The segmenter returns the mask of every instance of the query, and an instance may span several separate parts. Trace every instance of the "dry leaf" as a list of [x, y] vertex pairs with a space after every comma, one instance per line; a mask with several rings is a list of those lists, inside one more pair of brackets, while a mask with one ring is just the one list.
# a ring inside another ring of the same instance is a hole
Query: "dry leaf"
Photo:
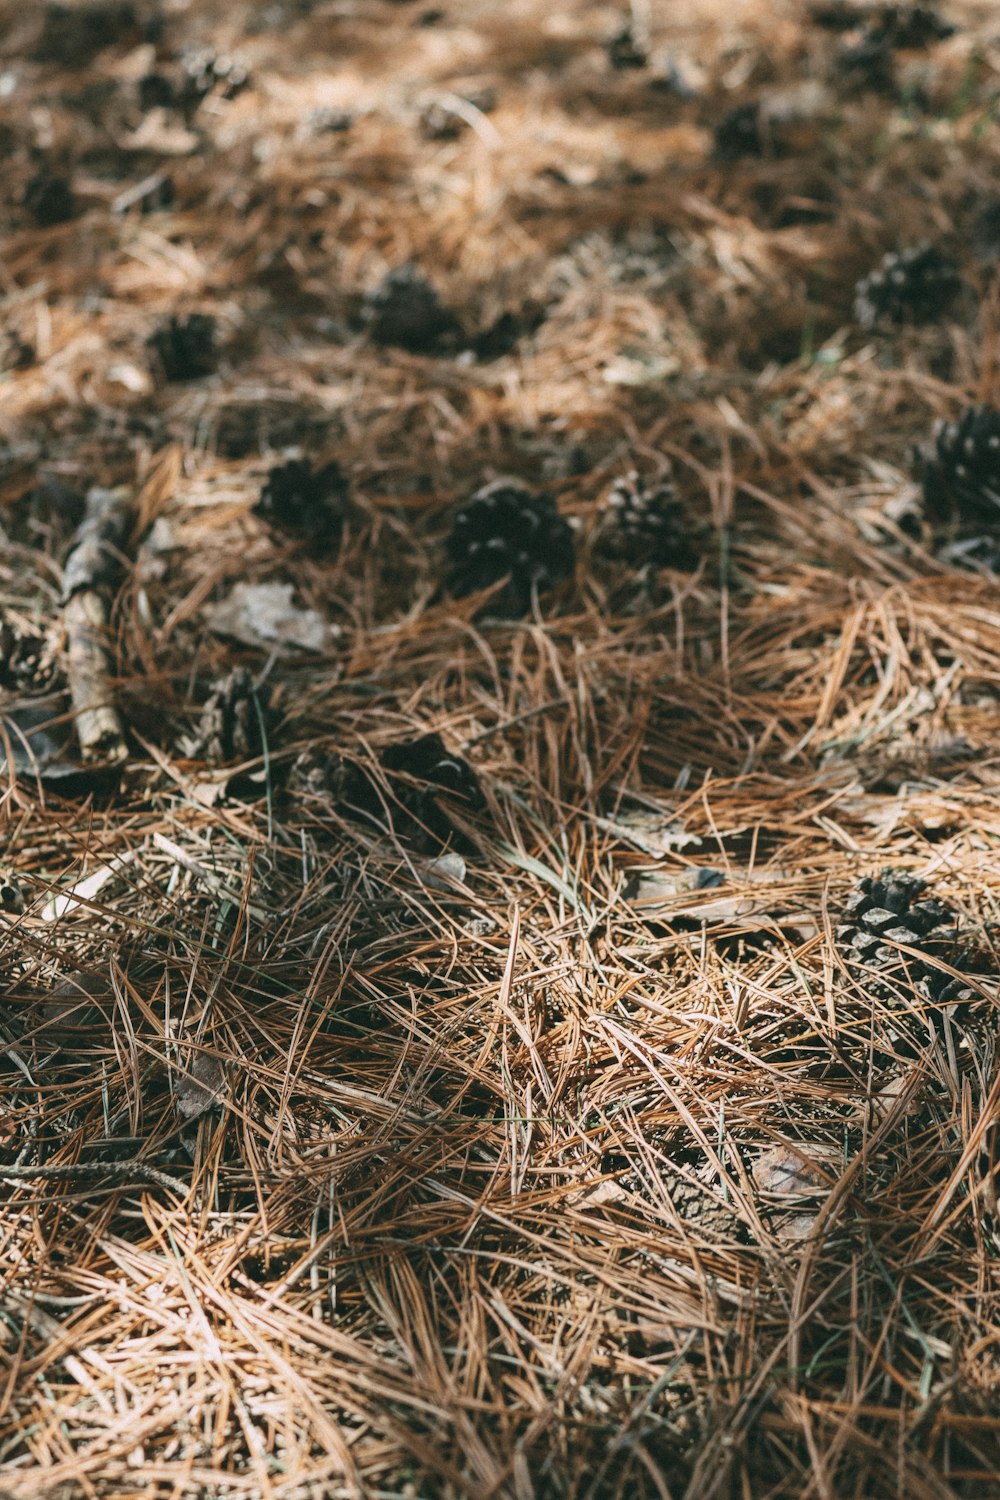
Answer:
[[193, 1054], [184, 1072], [179, 1075], [174, 1087], [175, 1104], [179, 1115], [187, 1121], [196, 1118], [213, 1106], [221, 1097], [225, 1088], [225, 1070], [222, 1061], [208, 1051]]
[[270, 647], [285, 646], [320, 653], [330, 650], [341, 635], [339, 629], [321, 617], [315, 610], [301, 608], [292, 603], [293, 588], [291, 584], [268, 583], [256, 584], [238, 583], [224, 601], [207, 611], [210, 627], [216, 634], [232, 637], [249, 645]]

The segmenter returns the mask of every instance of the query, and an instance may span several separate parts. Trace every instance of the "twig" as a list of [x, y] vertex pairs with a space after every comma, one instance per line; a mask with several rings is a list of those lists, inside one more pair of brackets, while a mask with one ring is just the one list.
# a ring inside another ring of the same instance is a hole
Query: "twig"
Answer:
[[155, 1167], [139, 1160], [113, 1161], [96, 1161], [80, 1164], [20, 1166], [6, 1165], [0, 1168], [0, 1179], [16, 1181], [65, 1178], [71, 1180], [79, 1180], [95, 1176], [108, 1176], [118, 1178], [126, 1178], [136, 1175], [144, 1177], [156, 1185], [183, 1196], [187, 1195], [190, 1187]]

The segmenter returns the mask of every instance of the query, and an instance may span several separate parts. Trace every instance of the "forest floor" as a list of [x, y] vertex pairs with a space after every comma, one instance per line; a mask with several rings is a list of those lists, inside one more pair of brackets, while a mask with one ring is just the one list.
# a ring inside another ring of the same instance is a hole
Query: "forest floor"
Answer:
[[[1000, 1497], [1000, 1216], [997, 1211], [1000, 635], [994, 488], [976, 525], [932, 512], [924, 479], [936, 423], [1000, 399], [1000, 19], [991, 0], [914, 11], [847, 0], [688, 0], [687, 5], [465, 0], [106, 0], [29, 6], [0, 3], [0, 602], [4, 840], [0, 894], [0, 1494], [4, 1499], [597, 1500]], [[447, 545], [454, 508], [504, 474], [554, 498], [576, 557], [572, 573], [545, 556], [518, 612], [501, 591], [462, 592]], [[79, 602], [107, 612], [107, 702], [124, 735], [81, 744]], [[854, 288], [889, 253], [930, 242], [946, 268], [928, 295], [866, 312]], [[657, 495], [674, 551], [608, 547], [608, 494], [634, 470]], [[93, 486], [115, 491], [122, 524], [68, 606], [64, 571]], [[269, 471], [293, 457], [340, 467], [296, 531]], [[868, 904], [902, 913], [897, 946], [859, 963], [858, 882], [886, 873]], [[386, 301], [385, 277], [412, 262], [438, 293], [407, 304]], [[913, 877], [925, 882], [941, 941], [932, 950], [912, 926]]]

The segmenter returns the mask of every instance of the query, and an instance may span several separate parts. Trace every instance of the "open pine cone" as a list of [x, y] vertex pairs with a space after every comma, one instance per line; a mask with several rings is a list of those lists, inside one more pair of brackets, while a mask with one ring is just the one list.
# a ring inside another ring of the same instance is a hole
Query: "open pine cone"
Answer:
[[964, 527], [1000, 528], [1000, 410], [986, 406], [974, 406], [966, 409], [956, 421], [941, 423], [936, 429], [931, 450], [924, 455], [923, 474], [925, 503], [928, 516], [935, 522], [955, 522]]
[[456, 595], [471, 594], [507, 579], [507, 587], [490, 602], [491, 610], [511, 614], [524, 614], [531, 605], [533, 594], [543, 592], [573, 571], [574, 543], [572, 530], [549, 494], [535, 493], [516, 479], [502, 478], [484, 485], [454, 512], [446, 549], [451, 564], [450, 585]]
[[181, 743], [185, 756], [223, 765], [235, 760], [251, 760], [261, 755], [265, 747], [265, 736], [271, 717], [269, 710], [270, 693], [266, 685], [257, 686], [247, 668], [238, 668], [214, 684], [202, 708], [196, 727]]
[[924, 244], [899, 251], [886, 254], [878, 266], [858, 282], [855, 289], [854, 314], [862, 328], [870, 330], [883, 323], [929, 322], [938, 317], [959, 290], [962, 284], [958, 265], [952, 257], [931, 244]]
[[594, 541], [597, 551], [611, 559], [627, 563], [636, 568], [671, 568], [681, 571], [692, 571], [698, 567], [699, 552], [668, 474], [650, 483], [633, 470], [617, 479], [610, 489], [599, 513]]
[[299, 758], [292, 770], [292, 788], [302, 793], [334, 802], [343, 815], [391, 828], [396, 835], [429, 852], [456, 841], [456, 833], [447, 809], [448, 801], [472, 811], [481, 808], [484, 800], [478, 777], [467, 761], [448, 751], [438, 732], [432, 732], [384, 747], [378, 758], [381, 775], [339, 754], [308, 752]]
[[412, 353], [432, 354], [455, 342], [461, 331], [457, 318], [441, 301], [437, 291], [414, 264], [408, 264], [390, 271], [383, 281], [366, 297], [363, 312], [372, 340], [379, 345], [400, 347]]
[[[897, 1003], [909, 993], [936, 1003], [952, 1003], [971, 999], [976, 992], [919, 955], [936, 958], [955, 966], [957, 938], [955, 913], [945, 904], [925, 895], [926, 883], [909, 875], [886, 872], [878, 878], [865, 877], [847, 901], [835, 934], [837, 945], [861, 987], [874, 998]], [[903, 948], [917, 950], [917, 954], [905, 952]]]
[[339, 464], [332, 461], [314, 471], [309, 460], [292, 459], [271, 469], [253, 512], [276, 529], [294, 536], [308, 539], [323, 551], [339, 545], [349, 518], [350, 492], [349, 483]]

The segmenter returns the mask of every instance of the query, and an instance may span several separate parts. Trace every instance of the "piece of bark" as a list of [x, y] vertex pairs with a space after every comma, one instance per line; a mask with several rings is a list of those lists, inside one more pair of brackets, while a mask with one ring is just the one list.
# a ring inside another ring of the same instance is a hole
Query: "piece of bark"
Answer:
[[67, 642], [67, 671], [77, 733], [83, 760], [124, 761], [128, 754], [122, 720], [115, 705], [110, 680], [106, 643], [108, 612], [102, 589], [113, 580], [120, 566], [121, 551], [132, 517], [128, 490], [93, 489], [88, 493], [86, 516], [79, 527], [64, 570], [64, 620]]

